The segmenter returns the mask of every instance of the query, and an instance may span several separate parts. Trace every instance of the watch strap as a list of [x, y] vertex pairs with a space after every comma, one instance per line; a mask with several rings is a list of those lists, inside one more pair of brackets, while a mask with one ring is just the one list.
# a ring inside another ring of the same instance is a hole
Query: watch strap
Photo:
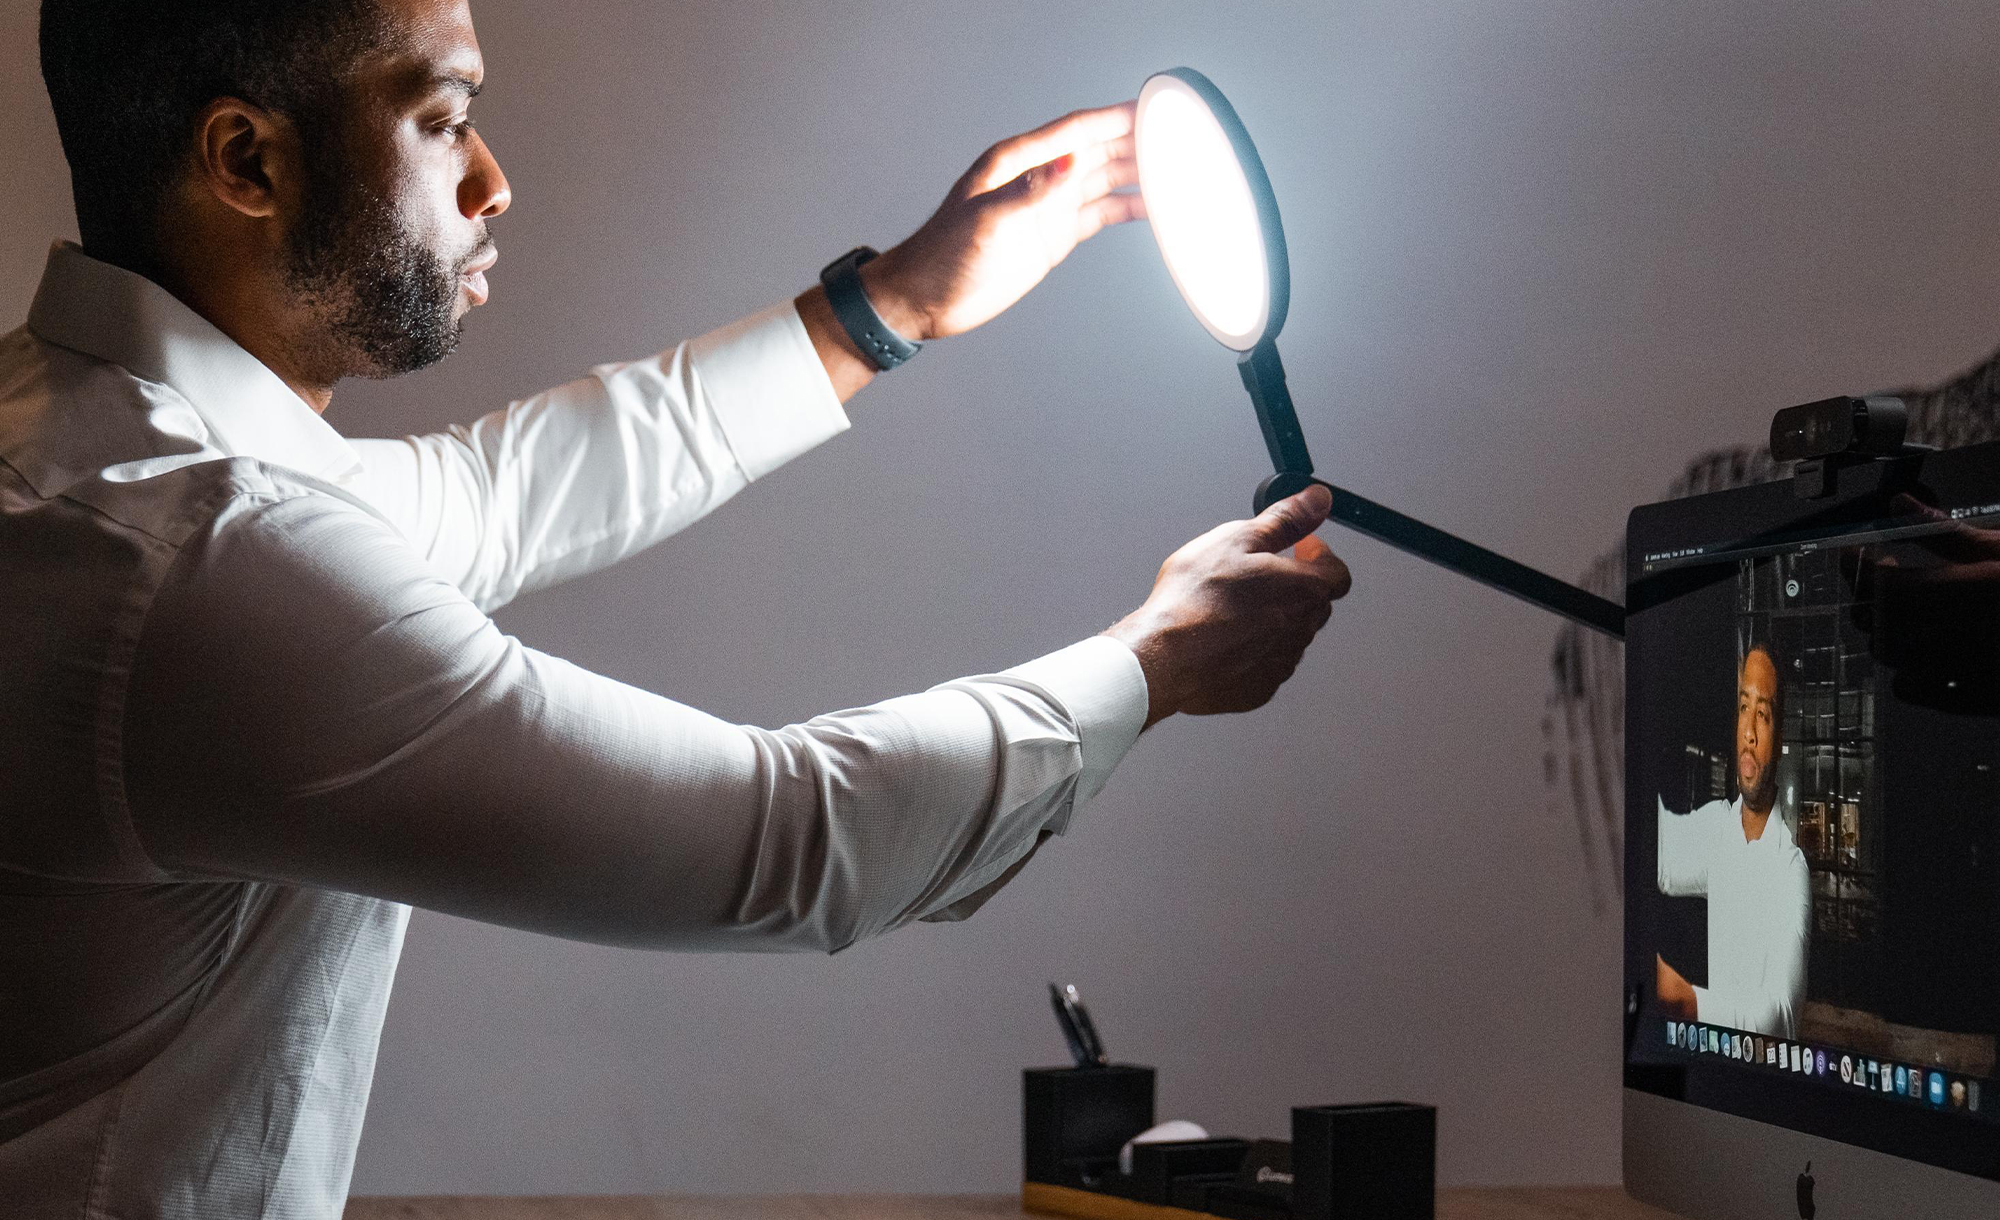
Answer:
[[881, 371], [887, 371], [904, 363], [918, 352], [922, 345], [899, 334], [881, 317], [869, 300], [858, 274], [860, 266], [877, 256], [878, 251], [866, 246], [860, 246], [839, 257], [821, 271], [820, 279], [835, 316], [858, 349]]

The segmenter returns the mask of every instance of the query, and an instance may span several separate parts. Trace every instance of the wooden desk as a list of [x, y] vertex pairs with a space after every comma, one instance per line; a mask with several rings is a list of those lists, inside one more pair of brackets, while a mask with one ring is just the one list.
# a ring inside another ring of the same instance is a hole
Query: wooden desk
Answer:
[[[1017, 1196], [797, 1195], [792, 1196], [482, 1197], [355, 1198], [348, 1204], [344, 1220], [1021, 1220], [1034, 1215], [1023, 1211]], [[1633, 1202], [1615, 1187], [1450, 1189], [1439, 1193], [1438, 1220], [1676, 1220], [1671, 1214]]]

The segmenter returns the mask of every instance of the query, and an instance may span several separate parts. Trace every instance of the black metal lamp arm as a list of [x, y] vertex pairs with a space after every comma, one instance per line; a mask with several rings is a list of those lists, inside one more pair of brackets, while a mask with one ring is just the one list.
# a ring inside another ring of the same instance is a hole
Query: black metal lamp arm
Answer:
[[1239, 372], [1252, 400], [1276, 472], [1259, 485], [1255, 499], [1256, 513], [1314, 483], [1327, 487], [1334, 497], [1329, 519], [1620, 641], [1625, 635], [1625, 609], [1617, 604], [1315, 477], [1274, 342], [1266, 341], [1239, 357]]

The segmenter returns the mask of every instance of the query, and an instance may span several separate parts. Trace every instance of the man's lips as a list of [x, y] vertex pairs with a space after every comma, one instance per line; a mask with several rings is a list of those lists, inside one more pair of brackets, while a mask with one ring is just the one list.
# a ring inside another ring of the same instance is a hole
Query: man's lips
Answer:
[[476, 260], [461, 272], [461, 282], [466, 288], [471, 297], [473, 306], [483, 305], [489, 297], [489, 289], [485, 274], [498, 260], [497, 248]]

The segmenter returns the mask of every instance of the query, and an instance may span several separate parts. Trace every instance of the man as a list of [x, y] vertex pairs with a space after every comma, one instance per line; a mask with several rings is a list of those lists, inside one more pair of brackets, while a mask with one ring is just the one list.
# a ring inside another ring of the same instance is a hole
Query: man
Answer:
[[1808, 866], [1783, 818], [1776, 816], [1778, 736], [1782, 722], [1781, 688], [1777, 660], [1768, 644], [1749, 647], [1739, 668], [1735, 734], [1737, 799], [1713, 801], [1684, 816], [1659, 807], [1657, 885], [1664, 895], [1706, 897], [1708, 920], [1708, 986], [1696, 988], [1656, 954], [1657, 996], [1668, 1017], [1784, 1038], [1796, 1038], [1798, 1011], [1804, 997], [1811, 906]]
[[0, 1210], [10, 1217], [336, 1217], [341, 1209], [409, 903], [574, 938], [634, 946], [835, 950], [917, 919], [963, 919], [1095, 793], [1140, 732], [1170, 714], [1250, 710], [1269, 700], [1349, 584], [1344, 566], [1311, 535], [1329, 507], [1315, 491], [1205, 534], [1168, 559], [1143, 606], [1102, 634], [1013, 669], [772, 731], [738, 726], [581, 670], [501, 635], [484, 613], [516, 595], [615, 562], [692, 522], [762, 474], [848, 426], [840, 404], [872, 378], [892, 340], [941, 338], [983, 324], [1102, 226], [1137, 218], [1128, 105], [1081, 113], [988, 150], [903, 245], [765, 312], [651, 358], [612, 366], [441, 435], [349, 443], [321, 419], [339, 379], [417, 369], [449, 353], [497, 255], [488, 227], [511, 203], [506, 178], [467, 114], [485, 72], [463, 0], [44, 0], [42, 63], [73, 180], [82, 247], [56, 247], [25, 327], [0, 339], [0, 1079]]

